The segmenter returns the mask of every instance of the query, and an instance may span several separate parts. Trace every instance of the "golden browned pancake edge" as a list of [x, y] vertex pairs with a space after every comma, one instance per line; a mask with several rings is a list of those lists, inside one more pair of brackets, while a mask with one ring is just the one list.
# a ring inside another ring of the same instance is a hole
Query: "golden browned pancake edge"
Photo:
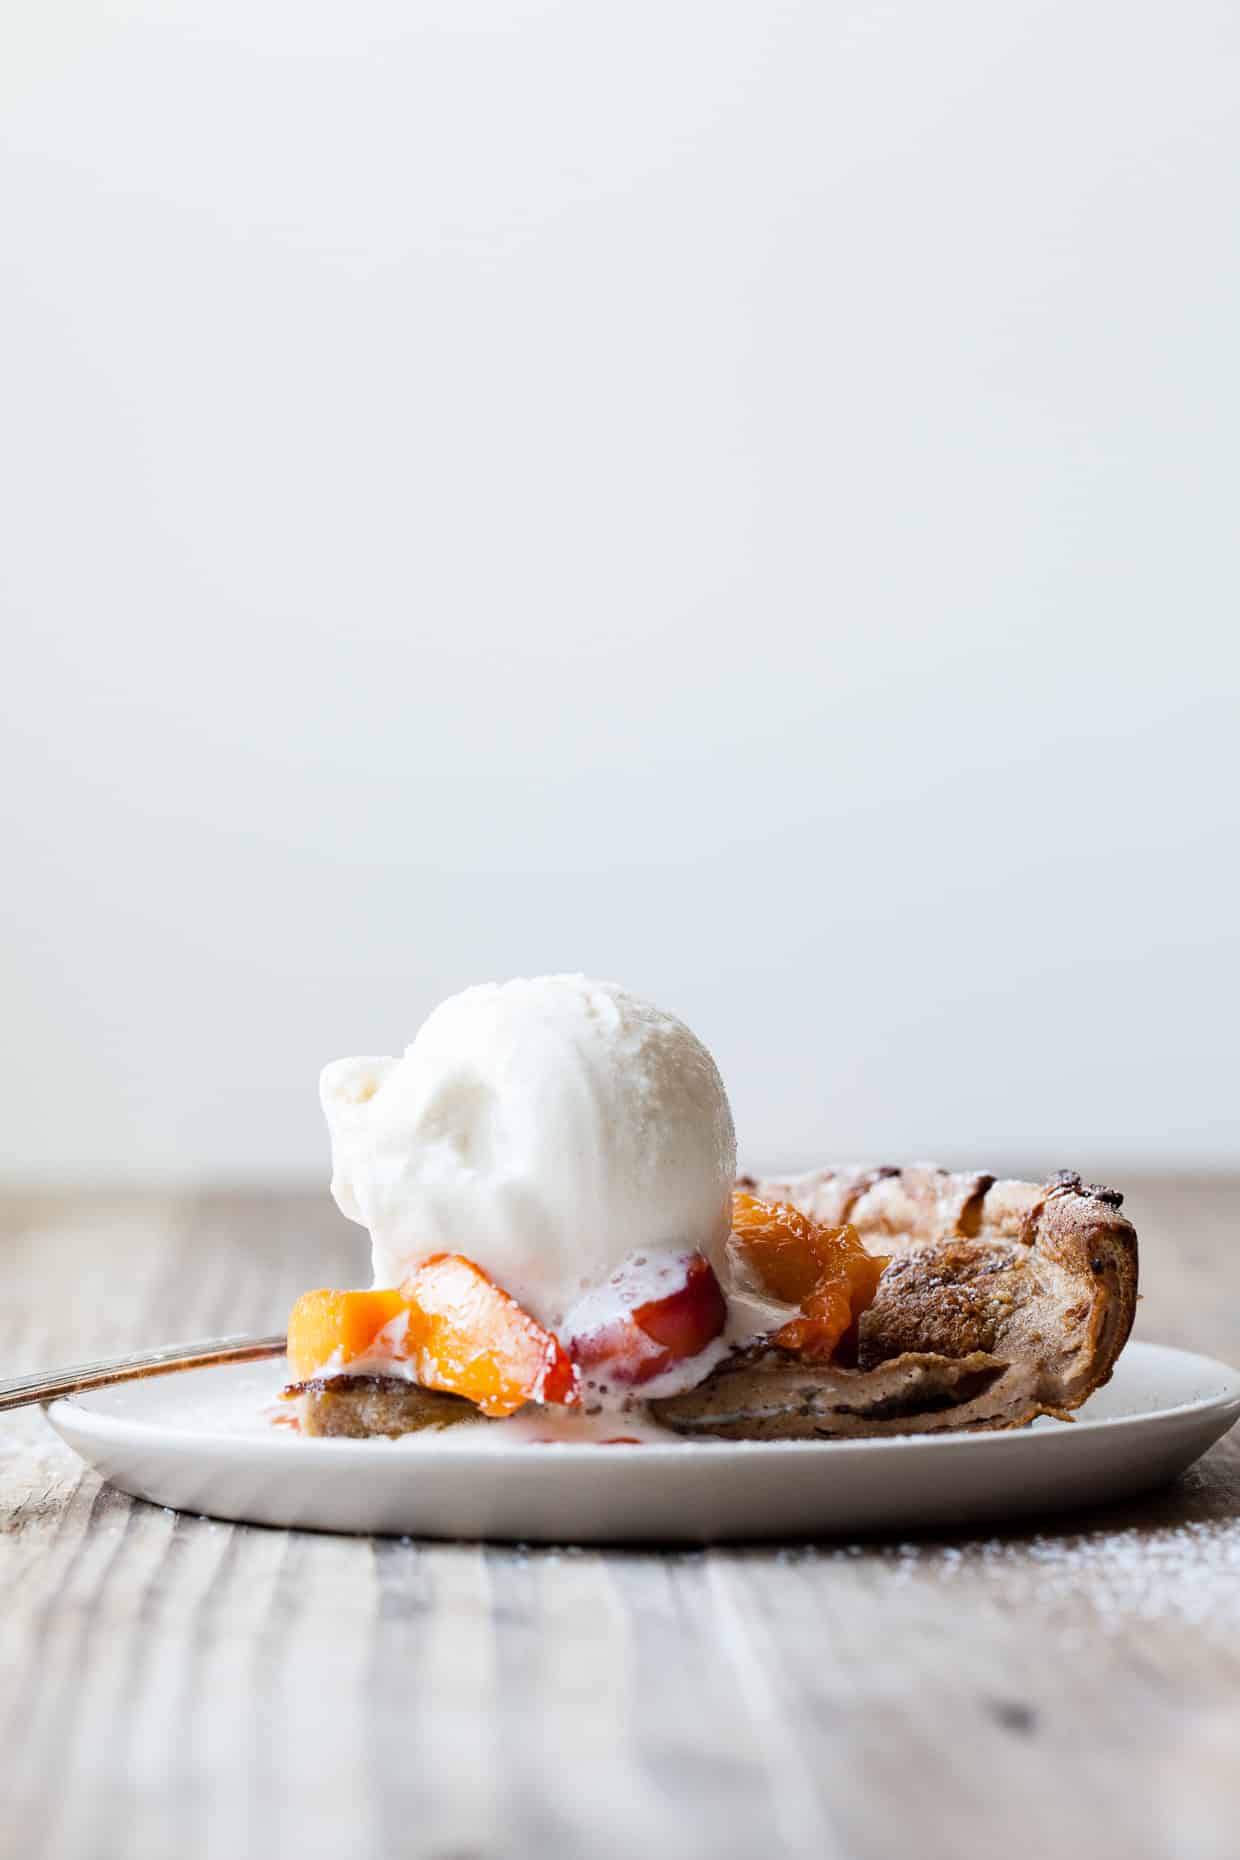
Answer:
[[891, 1256], [873, 1305], [861, 1321], [857, 1367], [815, 1364], [761, 1342], [727, 1361], [693, 1391], [652, 1404], [652, 1414], [677, 1432], [750, 1439], [840, 1438], [1024, 1426], [1044, 1413], [1065, 1417], [1107, 1380], [1133, 1325], [1138, 1281], [1137, 1238], [1116, 1191], [1063, 1170], [1039, 1184], [917, 1165], [908, 1168], [824, 1169], [793, 1177], [742, 1178], [742, 1185], [763, 1199], [788, 1201], [827, 1225], [851, 1221], [871, 1251]]

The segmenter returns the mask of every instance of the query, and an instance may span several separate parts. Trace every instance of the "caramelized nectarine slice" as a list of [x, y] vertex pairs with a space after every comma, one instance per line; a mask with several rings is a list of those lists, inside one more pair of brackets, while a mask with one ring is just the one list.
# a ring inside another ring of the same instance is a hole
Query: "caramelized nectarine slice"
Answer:
[[887, 1258], [869, 1253], [851, 1225], [834, 1228], [818, 1224], [790, 1204], [767, 1202], [739, 1191], [733, 1198], [733, 1243], [769, 1295], [784, 1302], [799, 1305], [801, 1314], [774, 1332], [774, 1343], [824, 1362], [835, 1354], [873, 1300]]
[[315, 1376], [329, 1365], [338, 1369], [367, 1354], [380, 1330], [406, 1308], [400, 1293], [393, 1290], [316, 1290], [302, 1294], [293, 1306], [288, 1325], [287, 1353], [293, 1377], [299, 1381]]
[[712, 1267], [702, 1254], [694, 1252], [663, 1260], [640, 1257], [622, 1266], [607, 1282], [584, 1295], [566, 1316], [562, 1328], [570, 1355], [581, 1368], [597, 1368], [608, 1381], [635, 1386], [662, 1374], [680, 1361], [697, 1355], [723, 1331], [727, 1315], [726, 1301]]
[[402, 1284], [401, 1295], [410, 1312], [403, 1350], [422, 1386], [466, 1396], [492, 1418], [506, 1417], [529, 1400], [570, 1405], [578, 1401], [577, 1378], [571, 1361], [554, 1335], [542, 1327], [478, 1267], [462, 1256], [444, 1254], [427, 1260]]

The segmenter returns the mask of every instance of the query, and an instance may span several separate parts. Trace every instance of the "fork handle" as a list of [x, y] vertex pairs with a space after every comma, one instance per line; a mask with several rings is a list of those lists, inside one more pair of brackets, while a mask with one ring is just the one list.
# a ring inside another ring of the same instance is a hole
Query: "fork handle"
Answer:
[[276, 1357], [284, 1354], [287, 1337], [283, 1333], [266, 1336], [238, 1335], [132, 1354], [66, 1368], [0, 1380], [0, 1411], [49, 1402], [58, 1398], [127, 1381], [226, 1363], [238, 1363]]

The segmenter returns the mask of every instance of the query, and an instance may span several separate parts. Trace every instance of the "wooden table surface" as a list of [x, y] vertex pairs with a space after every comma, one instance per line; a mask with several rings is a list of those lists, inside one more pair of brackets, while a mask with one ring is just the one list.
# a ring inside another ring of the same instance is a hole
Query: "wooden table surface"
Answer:
[[[1240, 1450], [1226, 1440], [1175, 1488], [1139, 1505], [970, 1538], [682, 1551], [538, 1549], [341, 1538], [217, 1523], [126, 1500], [82, 1467], [34, 1411], [0, 1417], [0, 1854], [167, 1860], [350, 1860], [351, 1855], [560, 1860], [832, 1859], [1003, 1860], [1025, 1855], [1230, 1860], [1240, 1853]], [[321, 1194], [154, 1195], [10, 1197], [0, 1207], [0, 1368], [13, 1372], [191, 1335], [279, 1328], [298, 1289], [359, 1276], [359, 1241]], [[1129, 1183], [1128, 1207], [1142, 1237], [1144, 1291], [1137, 1333], [1240, 1361], [1240, 1178]]]

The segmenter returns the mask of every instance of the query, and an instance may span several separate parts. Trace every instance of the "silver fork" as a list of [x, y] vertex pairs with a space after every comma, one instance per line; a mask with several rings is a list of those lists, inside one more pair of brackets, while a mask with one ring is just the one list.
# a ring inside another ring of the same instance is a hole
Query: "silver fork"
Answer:
[[101, 1361], [0, 1380], [0, 1411], [49, 1402], [58, 1398], [127, 1381], [226, 1363], [238, 1363], [277, 1357], [285, 1353], [286, 1336], [282, 1333], [267, 1336], [239, 1335], [192, 1343], [166, 1346], [162, 1350], [135, 1353]]

